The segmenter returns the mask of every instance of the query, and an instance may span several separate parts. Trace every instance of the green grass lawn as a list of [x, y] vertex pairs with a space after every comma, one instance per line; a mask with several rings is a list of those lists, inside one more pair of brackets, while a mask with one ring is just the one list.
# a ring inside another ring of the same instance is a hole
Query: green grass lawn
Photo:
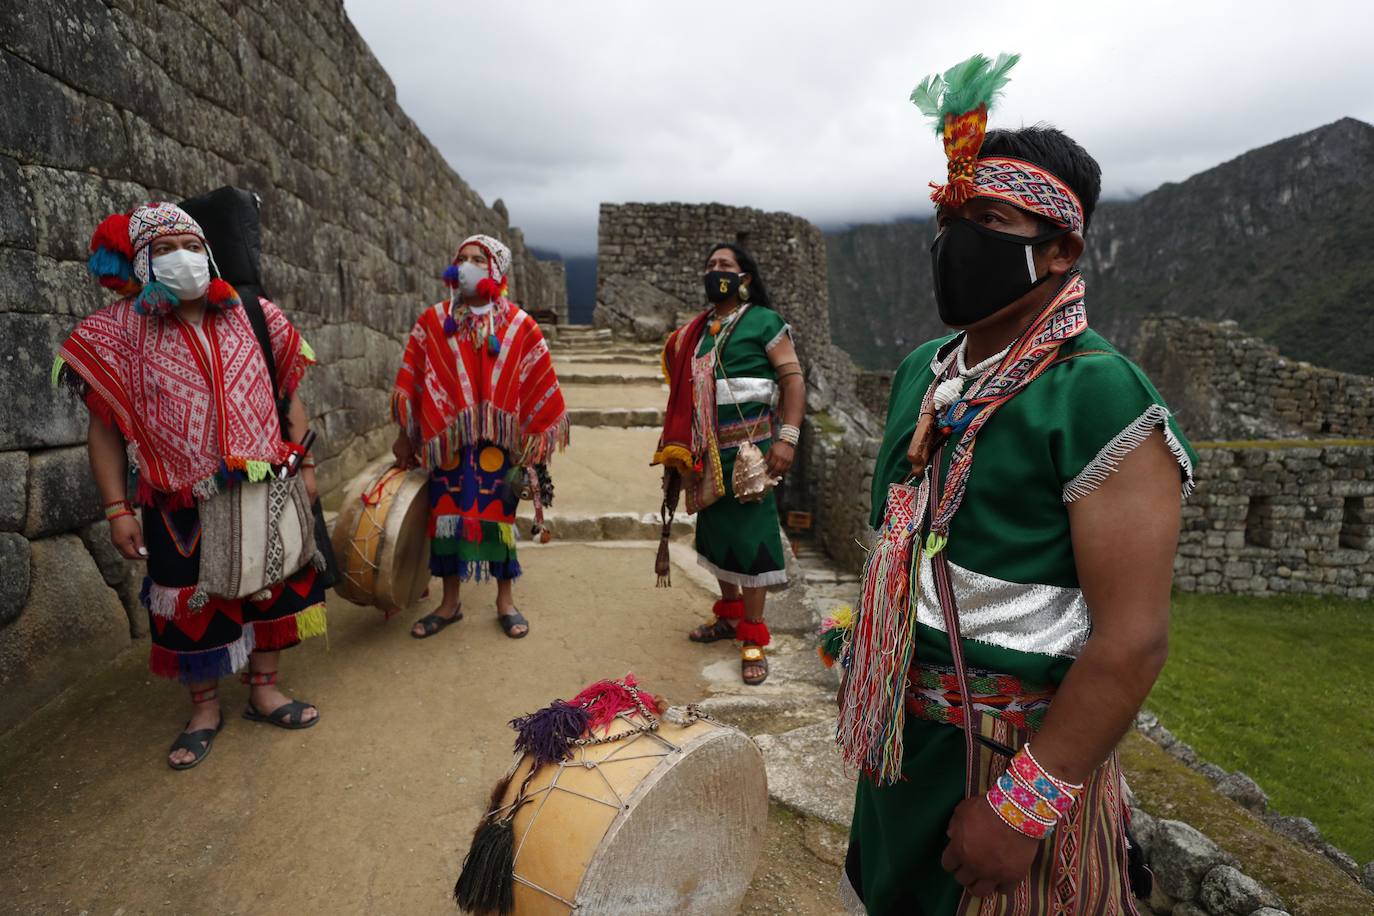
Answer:
[[1174, 597], [1169, 660], [1146, 705], [1166, 726], [1210, 762], [1248, 774], [1264, 788], [1277, 812], [1311, 818], [1326, 838], [1363, 863], [1374, 858], [1374, 711], [1369, 700], [1374, 687], [1374, 602], [1309, 598], [1178, 595]]

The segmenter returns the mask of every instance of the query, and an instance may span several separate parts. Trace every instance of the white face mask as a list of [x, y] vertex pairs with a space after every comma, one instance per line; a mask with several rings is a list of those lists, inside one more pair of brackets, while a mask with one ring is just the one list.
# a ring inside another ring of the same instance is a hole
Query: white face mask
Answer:
[[153, 278], [165, 285], [182, 301], [193, 300], [205, 295], [210, 282], [210, 270], [207, 254], [180, 249], [175, 251], [152, 258]]
[[477, 285], [481, 280], [489, 278], [488, 268], [465, 261], [459, 264], [459, 292], [465, 297], [470, 297], [476, 295]]

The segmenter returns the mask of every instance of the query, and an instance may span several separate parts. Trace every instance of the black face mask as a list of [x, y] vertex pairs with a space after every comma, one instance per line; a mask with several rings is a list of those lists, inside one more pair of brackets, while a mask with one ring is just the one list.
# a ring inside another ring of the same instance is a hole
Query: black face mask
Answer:
[[1033, 247], [1067, 233], [1067, 229], [1054, 229], [1034, 237], [1026, 237], [992, 230], [966, 219], [950, 220], [931, 245], [935, 295], [941, 320], [948, 326], [965, 327], [974, 324], [1011, 304], [1051, 276], [1036, 277], [1032, 253]]
[[714, 305], [728, 300], [736, 295], [740, 284], [740, 274], [726, 271], [708, 271], [703, 278], [706, 299]]

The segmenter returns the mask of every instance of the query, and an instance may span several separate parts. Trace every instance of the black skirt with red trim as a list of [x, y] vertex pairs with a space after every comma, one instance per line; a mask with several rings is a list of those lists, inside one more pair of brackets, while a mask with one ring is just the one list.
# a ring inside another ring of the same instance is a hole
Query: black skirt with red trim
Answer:
[[325, 633], [325, 595], [311, 563], [271, 588], [259, 600], [212, 597], [201, 607], [189, 606], [199, 578], [200, 518], [196, 506], [171, 510], [146, 507], [142, 510], [144, 544], [148, 551], [147, 574], [140, 597], [149, 613], [152, 647], [149, 667], [153, 674], [186, 682], [212, 680], [239, 671], [253, 651], [273, 651], [294, 646], [305, 638]]

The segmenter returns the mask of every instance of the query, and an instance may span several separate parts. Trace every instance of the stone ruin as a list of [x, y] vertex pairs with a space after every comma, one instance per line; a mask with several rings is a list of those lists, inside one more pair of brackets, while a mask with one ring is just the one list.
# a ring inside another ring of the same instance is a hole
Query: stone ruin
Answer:
[[[1186, 591], [1246, 594], [1305, 593], [1367, 599], [1374, 589], [1374, 379], [1327, 370], [1282, 358], [1274, 347], [1242, 334], [1235, 326], [1167, 316], [1144, 320], [1137, 340], [1125, 347], [1154, 379], [1199, 452], [1196, 491], [1184, 508], [1175, 586]], [[708, 247], [718, 241], [736, 241], [756, 256], [781, 314], [793, 324], [808, 383], [808, 415], [796, 468], [781, 493], [782, 508], [811, 512], [815, 539], [835, 559], [857, 570], [869, 539], [871, 471], [881, 437], [892, 373], [862, 371], [831, 341], [832, 320], [828, 299], [823, 237], [817, 228], [794, 215], [712, 204], [602, 204], [599, 234], [598, 299], [594, 321], [641, 340], [658, 340], [701, 307], [700, 271]]]

